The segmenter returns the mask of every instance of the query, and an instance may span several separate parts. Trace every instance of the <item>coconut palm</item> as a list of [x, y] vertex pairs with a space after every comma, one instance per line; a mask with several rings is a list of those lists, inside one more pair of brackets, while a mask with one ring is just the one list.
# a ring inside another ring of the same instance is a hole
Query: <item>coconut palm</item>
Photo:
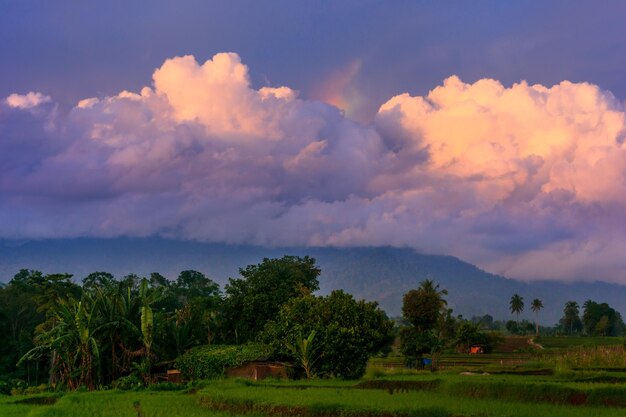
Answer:
[[539, 335], [538, 322], [538, 317], [539, 311], [543, 308], [543, 304], [541, 300], [536, 298], [532, 301], [531, 306], [531, 310], [535, 313], [536, 317], [535, 324], [536, 329], [536, 333], [537, 337]]
[[565, 327], [569, 327], [569, 333], [571, 336], [574, 332], [574, 328], [575, 324], [580, 323], [579, 312], [579, 304], [575, 301], [568, 301], [565, 305], [564, 312], [564, 316], [561, 320]]
[[523, 312], [524, 308], [524, 304], [523, 297], [517, 294], [515, 294], [511, 297], [510, 302], [510, 310], [512, 314], [516, 314], [517, 316], [517, 320], [519, 323], [519, 315]]

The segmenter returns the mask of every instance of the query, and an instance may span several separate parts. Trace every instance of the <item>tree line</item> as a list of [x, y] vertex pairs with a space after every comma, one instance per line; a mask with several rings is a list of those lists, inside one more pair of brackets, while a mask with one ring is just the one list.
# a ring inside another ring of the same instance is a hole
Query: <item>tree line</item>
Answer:
[[175, 359], [194, 346], [218, 344], [225, 345], [243, 345], [252, 341], [263, 342], [272, 347], [271, 358], [293, 360], [299, 356], [296, 347], [313, 334], [320, 354], [315, 369], [327, 376], [356, 377], [362, 375], [368, 358], [392, 344], [394, 324], [375, 302], [358, 301], [344, 291], [335, 291], [324, 297], [312, 295], [319, 287], [319, 269], [311, 257], [286, 256], [279, 259], [264, 259], [261, 263], [240, 268], [240, 278], [230, 278], [223, 289], [201, 272], [190, 270], [182, 271], [173, 282], [157, 272], [143, 278], [132, 273], [118, 280], [108, 272], [93, 272], [77, 283], [70, 274], [43, 274], [39, 271], [22, 270], [7, 284], [0, 288], [0, 330], [6, 337], [0, 348], [0, 375], [27, 380], [33, 384], [43, 382], [72, 389], [82, 386], [92, 389], [112, 384], [119, 378], [133, 373], [141, 376], [146, 383], [152, 382], [155, 370], [170, 367]]
[[[478, 345], [487, 352], [501, 341], [500, 333], [491, 331], [498, 323], [489, 315], [469, 320], [455, 315], [446, 302], [447, 291], [431, 280], [426, 280], [403, 296], [402, 317], [393, 321], [373, 302], [355, 300], [353, 296], [342, 291], [334, 291], [326, 296], [318, 296], [320, 270], [311, 257], [286, 256], [276, 259], [267, 259], [239, 270], [240, 278], [230, 278], [223, 288], [202, 273], [194, 270], [183, 270], [174, 281], [158, 273], [143, 277], [133, 274], [118, 279], [108, 272], [93, 272], [77, 283], [70, 274], [48, 274], [26, 269], [19, 271], [8, 284], [0, 286], [0, 331], [5, 337], [0, 347], [0, 378], [18, 378], [33, 384], [44, 383], [69, 389], [85, 386], [90, 389], [115, 385], [116, 380], [137, 374], [145, 384], [153, 382], [155, 372], [172, 367], [175, 360], [194, 347], [219, 345], [252, 347], [251, 342], [266, 346], [269, 359], [294, 362], [302, 368], [306, 377], [316, 376], [358, 378], [364, 374], [368, 358], [376, 354], [387, 354], [396, 338], [409, 366], [423, 367], [426, 354], [436, 370], [438, 357], [446, 350], [469, 351], [471, 346]], [[624, 324], [619, 313], [606, 304], [590, 301], [584, 302], [582, 318], [577, 302], [567, 302], [559, 327], [564, 334], [623, 335]], [[521, 326], [534, 326], [518, 322], [524, 307], [523, 298], [515, 293], [510, 302], [511, 313], [518, 315], [518, 320], [505, 323], [510, 333], [519, 332]], [[544, 304], [537, 298], [530, 305], [537, 316]], [[535, 322], [535, 332], [539, 332], [539, 325]]]

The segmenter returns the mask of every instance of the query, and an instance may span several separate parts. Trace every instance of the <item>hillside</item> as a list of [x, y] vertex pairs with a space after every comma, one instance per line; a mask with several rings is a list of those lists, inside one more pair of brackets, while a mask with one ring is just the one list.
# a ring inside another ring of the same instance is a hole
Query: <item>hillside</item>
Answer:
[[[379, 301], [382, 307], [391, 315], [399, 315], [402, 296], [408, 290], [417, 286], [422, 279], [431, 278], [449, 291], [448, 302], [455, 313], [468, 317], [490, 313], [497, 319], [511, 318], [508, 308], [508, 300], [513, 293], [520, 293], [529, 304], [532, 298], [542, 298], [545, 308], [541, 313], [541, 323], [555, 324], [561, 316], [564, 303], [569, 300], [575, 300], [582, 304], [586, 299], [607, 302], [623, 314], [626, 310], [626, 286], [598, 282], [565, 284], [553, 281], [526, 283], [487, 273], [470, 264], [453, 257], [419, 254], [409, 249], [388, 248], [265, 248], [253, 246], [235, 246], [223, 244], [212, 244], [151, 238], [147, 239], [82, 239], [18, 242], [0, 241], [0, 281], [6, 282], [21, 268], [39, 269], [46, 273], [69, 272], [79, 279], [96, 270], [109, 271], [119, 277], [132, 272], [142, 275], [155, 271], [174, 279], [182, 269], [196, 269], [205, 273], [223, 286], [229, 277], [238, 276], [238, 268], [258, 262], [264, 257], [278, 257], [286, 254], [315, 256], [322, 270], [320, 281], [322, 293], [341, 288], [360, 298]], [[522, 316], [532, 318], [531, 313], [527, 312]]]

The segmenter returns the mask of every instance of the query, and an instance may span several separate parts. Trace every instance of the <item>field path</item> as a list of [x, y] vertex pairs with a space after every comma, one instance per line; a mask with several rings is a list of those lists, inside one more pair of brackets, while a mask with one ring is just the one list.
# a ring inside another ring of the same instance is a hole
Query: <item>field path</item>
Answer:
[[532, 337], [528, 340], [528, 344], [533, 347], [539, 350], [544, 350], [544, 346], [540, 344], [535, 342], [534, 337]]

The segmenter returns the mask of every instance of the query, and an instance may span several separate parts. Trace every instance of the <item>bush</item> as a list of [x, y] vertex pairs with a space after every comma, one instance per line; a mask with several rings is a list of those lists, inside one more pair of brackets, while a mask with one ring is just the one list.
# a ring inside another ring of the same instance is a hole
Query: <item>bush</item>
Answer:
[[11, 391], [11, 387], [9, 382], [7, 381], [0, 380], [0, 395], [9, 395]]
[[143, 386], [143, 380], [136, 375], [132, 374], [130, 375], [118, 378], [117, 380], [113, 382], [113, 388], [121, 390], [132, 390], [144, 387]]
[[179, 384], [171, 382], [158, 382], [160, 383], [152, 384], [147, 388], [151, 391], [181, 391], [187, 389], [186, 385]]
[[239, 366], [247, 362], [258, 360], [265, 359], [269, 356], [270, 352], [269, 348], [265, 345], [256, 343], [250, 343], [243, 345], [220, 345], [202, 346], [194, 348], [176, 359], [176, 366], [186, 377], [194, 379], [213, 379], [223, 377], [226, 368]]
[[28, 388], [27, 382], [19, 379], [2, 379], [0, 382], [0, 395], [20, 395], [24, 394], [24, 390]]

